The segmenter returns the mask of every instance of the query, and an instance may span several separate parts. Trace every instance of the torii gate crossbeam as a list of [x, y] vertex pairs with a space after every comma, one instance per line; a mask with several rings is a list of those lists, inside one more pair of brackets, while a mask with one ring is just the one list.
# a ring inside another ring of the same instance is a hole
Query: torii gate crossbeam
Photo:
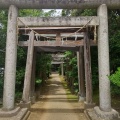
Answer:
[[90, 8], [91, 9], [99, 7], [102, 4], [106, 4], [108, 8], [115, 9], [120, 8], [120, 0], [0, 0], [0, 8], [6, 9], [4, 8], [9, 8], [10, 5], [14, 5], [20, 9], [86, 9]]

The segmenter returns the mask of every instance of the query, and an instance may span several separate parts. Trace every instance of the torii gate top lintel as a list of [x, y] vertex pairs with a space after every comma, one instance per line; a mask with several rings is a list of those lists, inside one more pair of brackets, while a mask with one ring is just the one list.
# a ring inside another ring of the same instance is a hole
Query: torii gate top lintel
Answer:
[[18, 7], [20, 9], [89, 9], [87, 8], [93, 9], [98, 7], [102, 4], [106, 4], [108, 8], [113, 9], [115, 9], [120, 8], [120, 0], [0, 0], [0, 9], [4, 9], [9, 8], [10, 5], [14, 5]]

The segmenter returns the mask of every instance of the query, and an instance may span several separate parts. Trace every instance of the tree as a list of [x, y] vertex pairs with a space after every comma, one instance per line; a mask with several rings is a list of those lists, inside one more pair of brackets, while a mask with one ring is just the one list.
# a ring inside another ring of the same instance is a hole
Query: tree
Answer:
[[[5, 60], [5, 50], [6, 38], [7, 24], [7, 15], [8, 11], [6, 10], [0, 10], [0, 68], [4, 68]], [[4, 77], [3, 75], [0, 75], [0, 98], [2, 98], [3, 94], [3, 85], [4, 79], [3, 81]]]

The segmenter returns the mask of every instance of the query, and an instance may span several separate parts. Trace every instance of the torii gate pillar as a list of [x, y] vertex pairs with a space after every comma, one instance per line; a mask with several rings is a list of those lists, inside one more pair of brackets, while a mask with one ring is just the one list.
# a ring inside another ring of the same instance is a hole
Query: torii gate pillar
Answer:
[[3, 104], [3, 109], [6, 110], [10, 110], [14, 109], [14, 105], [15, 93], [15, 87], [16, 71], [16, 66], [17, 50], [17, 23], [18, 9], [13, 5], [12, 4], [9, 8], [8, 19], [7, 36], [6, 45], [6, 55], [5, 66], [5, 70], [4, 87]]
[[84, 73], [85, 75], [84, 70], [84, 50], [82, 45], [79, 49], [79, 51], [77, 53], [77, 60], [78, 72], [78, 76], [79, 90], [78, 96], [79, 98], [78, 97], [79, 101], [84, 101], [86, 96], [85, 93], [85, 77]]
[[114, 110], [111, 108], [111, 104], [110, 87], [110, 82], [108, 76], [110, 75], [109, 60], [109, 48], [108, 31], [108, 17], [107, 6], [105, 4], [101, 4], [103, 5], [99, 6], [98, 11], [98, 15], [100, 19], [100, 24], [98, 30], [98, 55], [99, 71], [99, 85], [100, 101], [100, 106], [98, 107], [93, 108], [95, 109], [97, 115], [105, 119], [106, 118], [113, 119], [118, 118], [118, 113]]

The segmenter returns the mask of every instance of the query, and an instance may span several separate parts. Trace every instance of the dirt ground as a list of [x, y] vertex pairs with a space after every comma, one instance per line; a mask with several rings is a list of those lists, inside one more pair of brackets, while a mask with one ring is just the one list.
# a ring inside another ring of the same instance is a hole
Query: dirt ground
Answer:
[[39, 98], [39, 99], [33, 106], [32, 104], [31, 113], [28, 119], [29, 120], [87, 120], [83, 112], [83, 103], [80, 103], [76, 101], [77, 100], [71, 97], [67, 98], [66, 92], [64, 87], [63, 87], [62, 83], [58, 74], [52, 74], [51, 79], [47, 80], [46, 87], [45, 86], [44, 91]]

